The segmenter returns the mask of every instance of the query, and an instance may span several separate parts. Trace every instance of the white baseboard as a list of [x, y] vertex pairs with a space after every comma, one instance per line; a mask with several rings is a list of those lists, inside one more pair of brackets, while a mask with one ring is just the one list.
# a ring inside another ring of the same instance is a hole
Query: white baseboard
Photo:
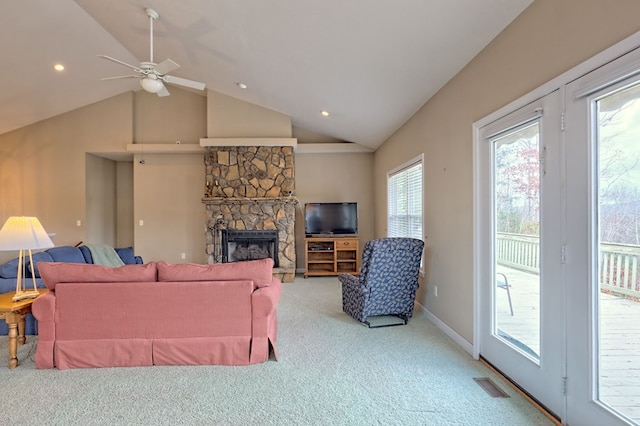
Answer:
[[429, 311], [422, 305], [416, 301], [416, 304], [420, 309], [425, 317], [435, 325], [473, 357], [473, 345], [456, 332], [437, 317]]

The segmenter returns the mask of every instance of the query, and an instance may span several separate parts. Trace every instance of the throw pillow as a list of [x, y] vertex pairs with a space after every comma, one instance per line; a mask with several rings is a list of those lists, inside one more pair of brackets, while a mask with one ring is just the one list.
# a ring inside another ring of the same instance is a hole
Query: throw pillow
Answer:
[[[38, 262], [43, 261], [54, 261], [51, 255], [46, 251], [41, 251], [43, 252], [33, 253], [32, 257], [34, 264], [34, 270], [35, 278], [41, 278], [39, 271], [37, 267]], [[26, 277], [32, 278], [30, 262], [28, 255], [26, 259]]]
[[16, 278], [18, 269], [19, 259], [15, 258], [1, 265], [0, 266], [0, 278]]
[[93, 260], [91, 253], [88, 247], [84, 245], [78, 247], [80, 250], [85, 260], [85, 263], [92, 264], [94, 263]]
[[[82, 253], [79, 248], [71, 246], [61, 246], [59, 247], [54, 247], [47, 250], [47, 251], [51, 256], [54, 262], [86, 263], [85, 259]], [[39, 259], [43, 261], [45, 259]]]
[[126, 265], [127, 264], [136, 264], [136, 261], [134, 255], [133, 247], [127, 247], [125, 248], [115, 248], [116, 252]]

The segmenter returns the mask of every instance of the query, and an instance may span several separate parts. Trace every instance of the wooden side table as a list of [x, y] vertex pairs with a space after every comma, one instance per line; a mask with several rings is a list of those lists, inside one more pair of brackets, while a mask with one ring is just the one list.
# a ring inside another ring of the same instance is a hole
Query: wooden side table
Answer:
[[[31, 305], [35, 299], [27, 299], [15, 302], [12, 301], [15, 292], [6, 293], [0, 294], [0, 319], [4, 319], [8, 326], [9, 348], [9, 354], [8, 367], [11, 369], [17, 367], [18, 363], [17, 354], [17, 347], [18, 343], [23, 344], [26, 342], [25, 331], [25, 315], [31, 312]], [[48, 290], [45, 289], [39, 289], [41, 295]]]

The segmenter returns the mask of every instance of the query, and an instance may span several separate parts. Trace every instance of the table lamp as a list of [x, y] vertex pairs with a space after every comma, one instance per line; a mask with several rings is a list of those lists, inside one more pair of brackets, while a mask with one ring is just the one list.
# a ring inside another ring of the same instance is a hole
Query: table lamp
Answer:
[[[36, 217], [15, 217], [9, 217], [0, 231], [0, 251], [6, 251], [19, 250], [16, 290], [13, 300], [14, 301], [38, 297], [39, 293], [36, 286], [34, 267], [32, 256], [32, 249], [40, 249], [54, 247], [53, 243]], [[29, 261], [33, 283], [33, 290], [26, 290], [26, 252], [28, 251]]]

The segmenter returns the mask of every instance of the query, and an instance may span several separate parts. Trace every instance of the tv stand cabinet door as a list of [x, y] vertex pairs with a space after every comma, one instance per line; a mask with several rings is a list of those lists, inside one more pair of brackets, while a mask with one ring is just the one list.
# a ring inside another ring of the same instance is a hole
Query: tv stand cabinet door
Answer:
[[341, 238], [335, 240], [336, 258], [336, 271], [338, 274], [343, 273], [347, 273], [355, 275], [359, 275], [360, 265], [360, 258], [358, 254], [359, 246], [359, 238]]

